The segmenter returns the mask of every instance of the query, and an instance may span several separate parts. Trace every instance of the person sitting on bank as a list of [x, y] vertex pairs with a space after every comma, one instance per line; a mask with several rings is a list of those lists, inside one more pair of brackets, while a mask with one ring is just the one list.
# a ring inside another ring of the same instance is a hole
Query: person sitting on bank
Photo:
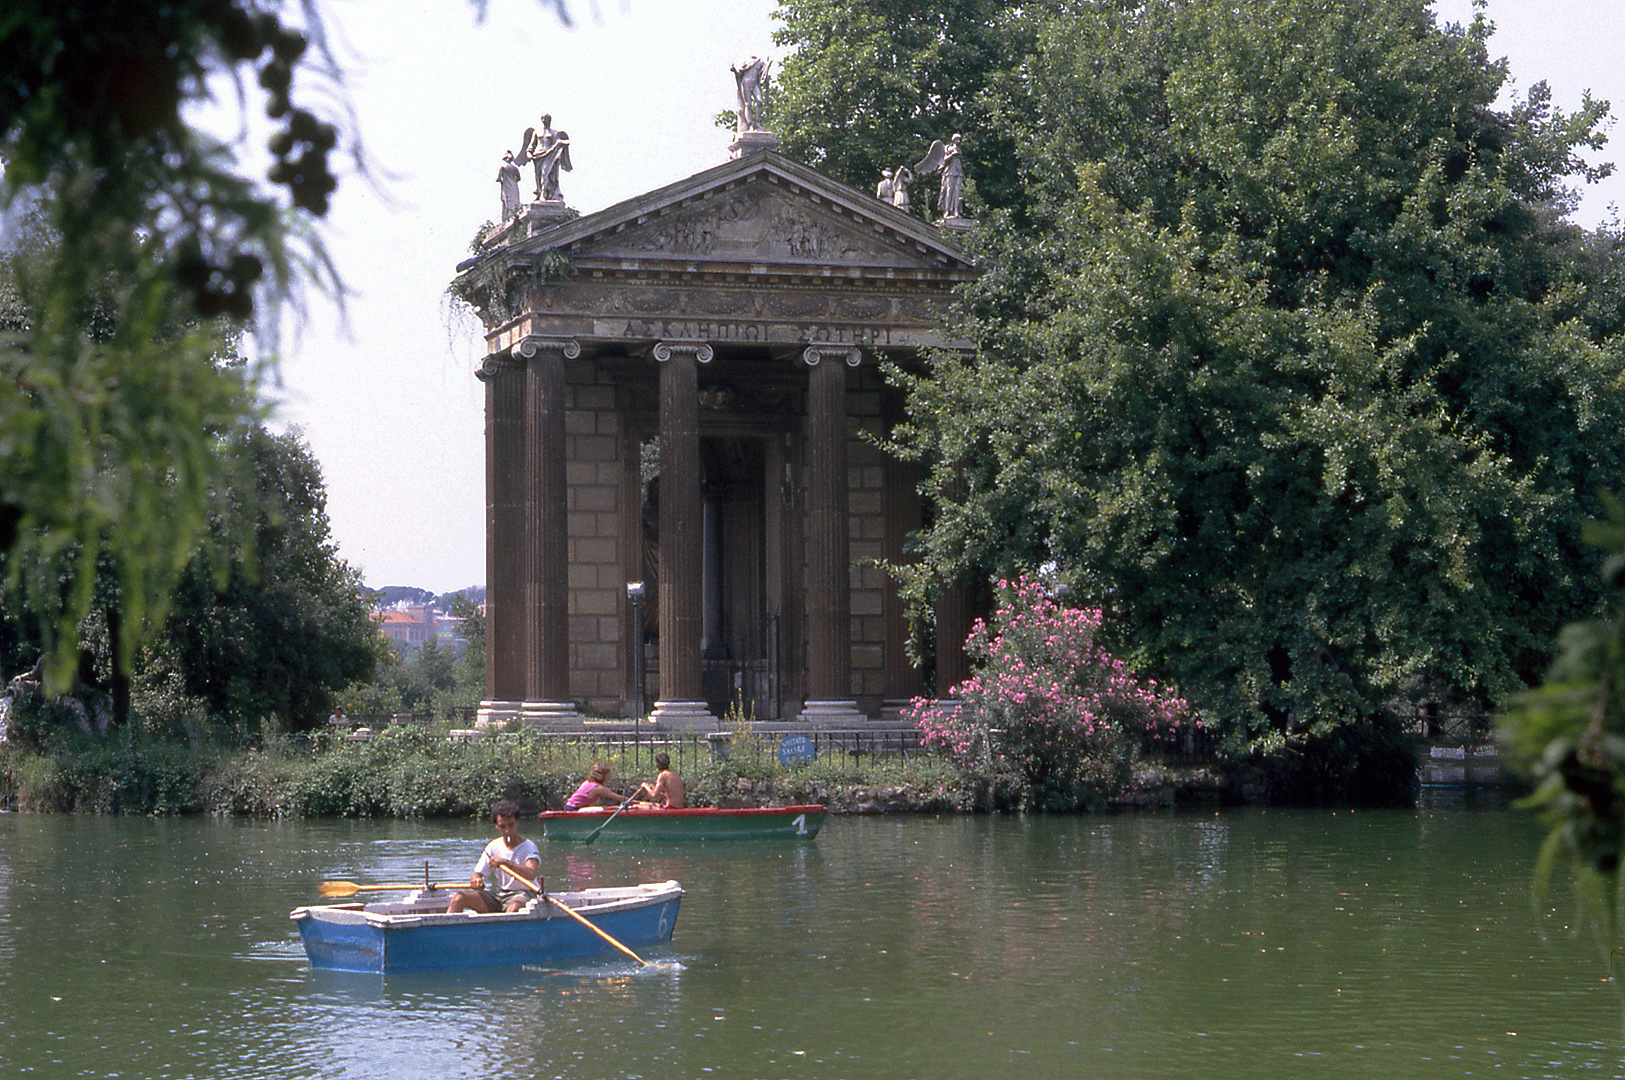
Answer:
[[[534, 842], [519, 835], [517, 827], [518, 808], [512, 801], [502, 800], [493, 805], [491, 817], [500, 835], [486, 846], [470, 877], [471, 890], [457, 892], [448, 903], [446, 913], [451, 914], [466, 910], [479, 913], [517, 912], [537, 893], [513, 875], [518, 872], [531, 882], [539, 885], [539, 850]], [[485, 874], [493, 871], [494, 887], [487, 889]]]
[[623, 801], [621, 796], [604, 785], [611, 775], [611, 767], [603, 762], [597, 762], [590, 768], [586, 779], [566, 801], [566, 809], [577, 810], [602, 804], [618, 805]]
[[646, 782], [641, 784], [636, 794], [638, 798], [649, 800], [642, 805], [657, 806], [672, 809], [683, 809], [686, 804], [686, 794], [683, 780], [671, 767], [669, 755], [663, 751], [655, 755], [658, 774], [652, 786]]

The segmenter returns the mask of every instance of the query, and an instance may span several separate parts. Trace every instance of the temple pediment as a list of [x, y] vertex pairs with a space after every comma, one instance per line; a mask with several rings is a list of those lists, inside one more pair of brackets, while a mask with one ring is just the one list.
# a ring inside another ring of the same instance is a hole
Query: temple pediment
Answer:
[[542, 280], [531, 279], [517, 292], [510, 286], [507, 312], [487, 312], [490, 352], [506, 351], [530, 337], [558, 337], [603, 344], [692, 339], [744, 345], [848, 344], [877, 348], [915, 348], [946, 344], [938, 329], [941, 311], [957, 285], [976, 276], [974, 266], [945, 231], [772, 151], [738, 159], [590, 215], [540, 226], [522, 216], [506, 225], [468, 273], [492, 280], [492, 271], [505, 265], [523, 278], [544, 261], [554, 269]]
[[564, 251], [579, 269], [629, 270], [641, 264], [736, 272], [884, 277], [894, 275], [960, 278], [974, 273], [968, 259], [941, 230], [779, 154], [768, 152], [728, 163], [596, 213], [553, 226], [509, 243], [491, 255], [525, 256], [550, 251]]

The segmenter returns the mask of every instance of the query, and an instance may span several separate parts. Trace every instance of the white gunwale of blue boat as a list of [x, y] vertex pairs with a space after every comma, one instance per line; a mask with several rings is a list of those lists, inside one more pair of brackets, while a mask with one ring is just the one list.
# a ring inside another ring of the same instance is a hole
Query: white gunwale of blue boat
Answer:
[[[479, 913], [468, 911], [447, 915], [444, 910], [450, 896], [458, 890], [413, 889], [398, 901], [303, 906], [292, 910], [289, 918], [295, 921], [308, 917], [339, 923], [369, 923], [373, 925], [399, 927], [457, 924], [470, 919], [500, 922], [527, 921], [537, 919], [570, 918], [568, 914], [539, 896], [533, 898], [518, 912]], [[684, 894], [677, 880], [644, 884], [633, 886], [549, 893], [581, 915], [607, 914], [646, 906], [650, 901]]]
[[[333, 970], [383, 972], [510, 963], [550, 962], [552, 958], [575, 959], [610, 948], [558, 906], [538, 896], [517, 912], [446, 914], [444, 909], [454, 890], [413, 889], [397, 900], [305, 906], [294, 909], [289, 916], [298, 928], [313, 967]], [[675, 880], [621, 887], [582, 889], [548, 894], [595, 923], [601, 921], [635, 945], [652, 945], [669, 940], [684, 890]]]

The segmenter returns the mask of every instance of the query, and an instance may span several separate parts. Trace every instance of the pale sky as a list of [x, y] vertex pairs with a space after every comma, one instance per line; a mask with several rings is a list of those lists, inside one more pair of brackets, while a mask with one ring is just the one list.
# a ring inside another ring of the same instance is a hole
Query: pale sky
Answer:
[[[451, 318], [443, 293], [478, 226], [498, 215], [497, 167], [544, 111], [571, 139], [574, 171], [562, 175], [562, 194], [571, 206], [587, 214], [725, 162], [731, 133], [713, 126], [712, 117], [735, 103], [730, 65], [755, 54], [775, 57], [770, 0], [570, 0], [577, 25], [567, 30], [536, 0], [491, 0], [487, 21], [479, 25], [467, 0], [336, 0], [323, 6], [341, 37], [348, 90], [378, 185], [352, 179], [341, 186], [327, 225], [327, 242], [353, 297], [346, 338], [327, 303], [313, 299], [311, 321], [287, 346], [276, 396], [280, 422], [300, 424], [324, 470], [333, 534], [342, 557], [362, 571], [368, 586], [411, 585], [441, 592], [485, 583], [483, 392], [472, 371], [481, 351], [477, 324]], [[1613, 0], [1491, 0], [1489, 13], [1499, 26], [1492, 49], [1509, 58], [1519, 90], [1544, 77], [1560, 107], [1573, 108], [1586, 87], [1625, 110], [1625, 14]], [[1587, 194], [1579, 220], [1594, 225], [1625, 199], [1625, 181], [1614, 179]], [[1437, 9], [1447, 21], [1471, 18], [1471, 0], [1438, 0]]]

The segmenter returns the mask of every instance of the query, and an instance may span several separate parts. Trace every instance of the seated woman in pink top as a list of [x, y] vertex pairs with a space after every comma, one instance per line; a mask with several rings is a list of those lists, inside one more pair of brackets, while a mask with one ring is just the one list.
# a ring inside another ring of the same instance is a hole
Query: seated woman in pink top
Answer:
[[577, 810], [600, 804], [620, 805], [622, 797], [603, 784], [610, 778], [611, 770], [607, 763], [597, 762], [590, 769], [586, 779], [574, 793], [566, 800], [566, 809]]

